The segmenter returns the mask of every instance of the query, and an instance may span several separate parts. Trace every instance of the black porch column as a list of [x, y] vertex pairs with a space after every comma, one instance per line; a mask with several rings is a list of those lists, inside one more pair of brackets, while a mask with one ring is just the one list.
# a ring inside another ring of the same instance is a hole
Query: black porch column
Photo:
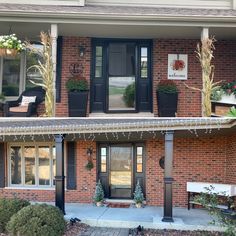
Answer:
[[65, 214], [65, 185], [64, 166], [64, 135], [55, 135], [54, 138], [55, 138], [56, 150], [56, 169], [55, 184], [56, 190], [55, 199], [55, 203], [58, 208], [61, 209], [64, 214]]
[[169, 131], [165, 133], [165, 160], [164, 179], [164, 216], [162, 220], [162, 221], [167, 222], [173, 222], [172, 211], [173, 211], [172, 200], [172, 184], [173, 180], [172, 176], [173, 158], [173, 137], [174, 132], [173, 131]]

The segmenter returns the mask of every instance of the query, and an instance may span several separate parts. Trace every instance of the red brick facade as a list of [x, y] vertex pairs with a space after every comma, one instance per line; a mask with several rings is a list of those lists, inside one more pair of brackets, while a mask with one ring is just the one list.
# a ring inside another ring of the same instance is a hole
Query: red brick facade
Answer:
[[[235, 148], [236, 140], [235, 136], [220, 136], [200, 138], [175, 138], [174, 143], [174, 160], [173, 175], [174, 179], [173, 190], [173, 200], [174, 206], [180, 206], [185, 207], [187, 202], [186, 181], [193, 181], [221, 183], [227, 183], [236, 184], [236, 178], [235, 171], [236, 165], [236, 150]], [[92, 198], [96, 183], [96, 142], [80, 141], [76, 147], [76, 160], [77, 186], [76, 190], [66, 190], [66, 202], [84, 202], [82, 203], [92, 202]], [[163, 182], [164, 172], [159, 165], [159, 160], [164, 154], [164, 139], [156, 139], [146, 141], [146, 199], [148, 205], [163, 206]], [[15, 196], [35, 201], [54, 201], [55, 196], [53, 190], [28, 190], [0, 189], [0, 196], [11, 197]], [[89, 147], [94, 148], [93, 156], [94, 168], [90, 171], [86, 170], [85, 166], [87, 162], [87, 156], [86, 152]]]
[[[75, 64], [82, 65], [82, 68], [83, 72], [82, 77], [85, 77], [89, 82], [90, 80], [90, 75], [91, 53], [91, 39], [89, 38], [67, 37], [63, 37], [62, 56], [62, 66], [61, 71], [62, 69], [61, 80], [61, 102], [56, 104], [56, 116], [59, 117], [67, 117], [68, 115], [68, 94], [65, 85], [67, 80], [72, 76], [69, 68], [71, 64]], [[86, 48], [86, 51], [84, 57], [79, 57], [79, 46], [82, 46]], [[89, 110], [89, 104], [88, 106], [88, 112]]]
[[[199, 40], [179, 39], [154, 39], [153, 42], [153, 110], [156, 117], [158, 115], [157, 111], [156, 88], [159, 81], [167, 78], [168, 58], [168, 54], [188, 54], [188, 80], [185, 81], [187, 85], [195, 87], [201, 88], [201, 68], [195, 54], [196, 46]], [[65, 88], [65, 84], [67, 80], [71, 75], [69, 71], [69, 67], [71, 63], [83, 64], [83, 76], [90, 81], [91, 51], [91, 38], [63, 37], [62, 58], [62, 71], [61, 94], [61, 102], [57, 103], [56, 112], [56, 116], [68, 116], [67, 92]], [[234, 52], [236, 49], [236, 41], [225, 41], [223, 40], [216, 42], [215, 46], [216, 46], [214, 63], [215, 67], [215, 79], [218, 80], [232, 81], [235, 77], [235, 73], [234, 69], [236, 66], [236, 57]], [[178, 117], [201, 117], [201, 96], [200, 92], [189, 89], [184, 85], [184, 81], [176, 81], [179, 90]], [[78, 45], [82, 45], [87, 49], [84, 57], [80, 58], [78, 54]]]
[[236, 135], [231, 135], [233, 136], [228, 137], [227, 155], [226, 175], [226, 181], [232, 184], [235, 184], [236, 182]]

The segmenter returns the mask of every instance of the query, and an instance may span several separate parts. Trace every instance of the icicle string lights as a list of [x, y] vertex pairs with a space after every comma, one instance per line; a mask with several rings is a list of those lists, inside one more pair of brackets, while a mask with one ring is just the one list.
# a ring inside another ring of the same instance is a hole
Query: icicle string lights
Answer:
[[52, 140], [54, 139], [54, 134], [71, 134], [72, 136], [71, 140], [75, 141], [76, 139], [89, 140], [95, 140], [97, 135], [98, 136], [104, 135], [107, 140], [111, 138], [119, 140], [121, 134], [123, 138], [132, 139], [132, 135], [140, 137], [138, 139], [143, 139], [145, 134], [149, 134], [149, 136], [155, 139], [159, 131], [163, 136], [168, 130], [186, 130], [198, 137], [198, 130], [205, 130], [204, 134], [211, 134], [213, 129], [218, 130], [224, 126], [228, 127], [232, 119], [210, 118], [203, 118], [199, 119], [164, 119], [122, 120], [92, 120], [82, 121], [79, 119], [73, 119], [69, 121], [61, 119], [62, 120], [42, 120], [35, 122], [31, 120], [24, 121], [23, 119], [16, 122], [6, 121], [0, 121], [0, 141], [5, 141], [7, 137], [11, 136], [14, 141], [28, 141], [26, 140], [36, 141], [36, 135], [45, 141]]

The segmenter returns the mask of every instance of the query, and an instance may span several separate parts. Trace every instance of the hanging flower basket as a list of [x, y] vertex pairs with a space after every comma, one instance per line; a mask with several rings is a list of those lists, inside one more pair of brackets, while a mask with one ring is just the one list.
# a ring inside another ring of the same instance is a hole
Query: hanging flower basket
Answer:
[[18, 39], [15, 34], [10, 34], [12, 35], [4, 35], [0, 36], [0, 56], [7, 56], [14, 57], [18, 54], [22, 52], [25, 48], [25, 45], [19, 40]]

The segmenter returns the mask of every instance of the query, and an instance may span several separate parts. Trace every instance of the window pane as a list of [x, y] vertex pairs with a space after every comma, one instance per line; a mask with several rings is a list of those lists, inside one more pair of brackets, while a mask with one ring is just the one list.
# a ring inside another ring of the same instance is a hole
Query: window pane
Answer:
[[148, 68], [147, 70], [148, 66], [148, 48], [146, 47], [142, 47], [141, 50], [141, 78], [147, 78], [148, 76]]
[[102, 77], [102, 56], [103, 58], [102, 50], [102, 46], [97, 46], [96, 49], [96, 54], [95, 69], [95, 77]]
[[21, 147], [19, 146], [14, 146], [16, 147], [11, 147], [10, 151], [11, 159], [11, 184], [21, 184], [21, 152]]
[[143, 147], [137, 147], [137, 171], [136, 169], [137, 173], [142, 173], [143, 171]]
[[2, 91], [5, 96], [19, 96], [19, 92], [20, 74], [20, 56], [17, 56], [13, 58], [7, 58], [7, 57], [3, 59], [3, 76], [2, 87]]
[[117, 76], [126, 77], [135, 76], [135, 44], [133, 43], [111, 43], [109, 46], [109, 75], [112, 76]]
[[106, 172], [107, 168], [106, 167], [107, 163], [106, 148], [101, 148], [101, 172]]
[[[42, 81], [42, 78], [39, 72], [36, 68], [30, 68], [34, 65], [38, 65], [38, 62], [43, 60], [42, 59], [36, 52], [35, 52], [28, 50], [26, 52], [26, 89], [32, 88], [32, 87], [36, 86], [31, 81], [37, 82], [37, 83]], [[33, 44], [33, 47], [37, 50], [42, 50], [43, 48], [44, 47], [40, 44]]]
[[50, 149], [49, 147], [45, 147], [41, 146], [38, 151], [39, 155], [39, 175], [39, 185], [50, 185]]
[[35, 172], [36, 174], [35, 167], [36, 169], [35, 162], [35, 147], [25, 147], [24, 150], [25, 168], [25, 184], [28, 185], [35, 185]]

